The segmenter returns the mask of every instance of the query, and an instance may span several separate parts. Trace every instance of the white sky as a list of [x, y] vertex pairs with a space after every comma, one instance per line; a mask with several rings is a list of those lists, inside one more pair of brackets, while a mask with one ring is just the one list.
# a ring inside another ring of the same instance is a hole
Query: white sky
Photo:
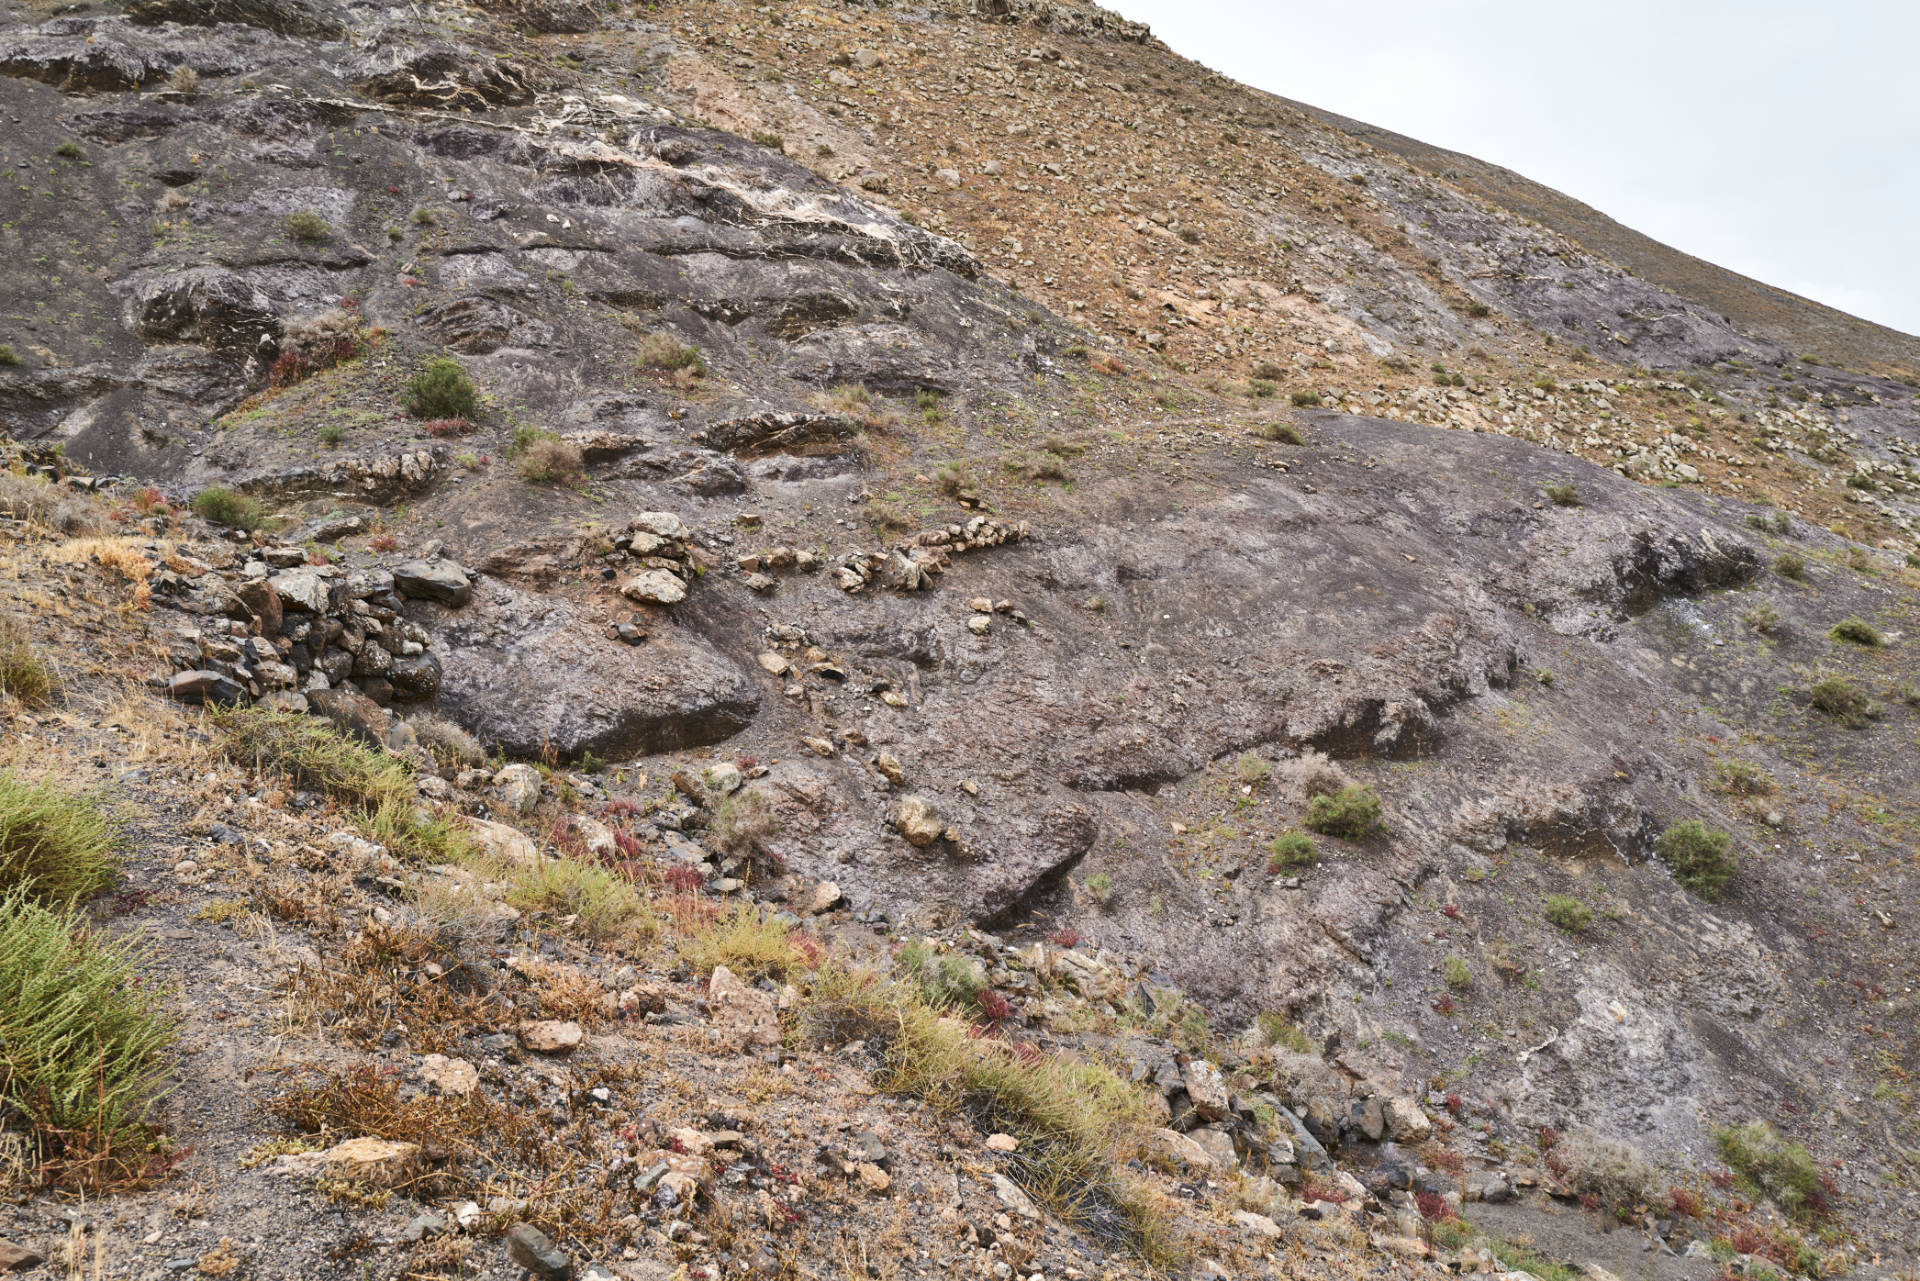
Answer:
[[1631, 0], [1579, 5], [1549, 0], [1101, 0], [1129, 18], [1147, 22], [1176, 51], [1250, 85], [1507, 167], [1592, 205], [1634, 229], [1699, 257], [1906, 332], [1920, 334], [1920, 0], [1827, 0], [1794, 4], [1773, 0]]

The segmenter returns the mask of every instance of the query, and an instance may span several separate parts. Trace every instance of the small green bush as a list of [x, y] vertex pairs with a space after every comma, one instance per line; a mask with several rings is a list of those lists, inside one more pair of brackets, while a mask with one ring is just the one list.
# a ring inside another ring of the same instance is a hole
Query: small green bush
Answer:
[[23, 629], [9, 619], [0, 619], [0, 695], [8, 695], [30, 707], [41, 706], [50, 701], [58, 686], [52, 667], [31, 643]]
[[1276, 838], [1269, 846], [1270, 856], [1267, 866], [1268, 874], [1278, 874], [1284, 871], [1308, 867], [1317, 863], [1319, 856], [1317, 847], [1310, 836], [1297, 831], [1289, 831]]
[[1298, 389], [1291, 392], [1289, 398], [1294, 407], [1316, 407], [1322, 405], [1322, 398], [1318, 390], [1308, 389]]
[[697, 376], [703, 376], [708, 369], [697, 347], [680, 343], [673, 335], [663, 331], [655, 331], [645, 336], [640, 342], [636, 359], [637, 366], [644, 369], [667, 370], [687, 369]]
[[76, 143], [70, 140], [61, 143], [55, 148], [54, 153], [58, 157], [77, 160], [83, 157], [83, 149]]
[[987, 988], [987, 981], [978, 963], [962, 955], [938, 952], [923, 943], [912, 943], [901, 950], [896, 963], [901, 973], [917, 983], [927, 1002], [935, 1008], [969, 1010], [975, 1006], [979, 994]]
[[11, 345], [0, 343], [0, 367], [21, 365], [22, 361]]
[[1105, 872], [1097, 872], [1088, 877], [1084, 883], [1086, 890], [1098, 905], [1104, 906], [1110, 901], [1113, 891], [1112, 877]]
[[283, 229], [288, 238], [297, 242], [308, 243], [323, 242], [331, 238], [334, 230], [323, 216], [312, 210], [300, 210], [286, 216], [282, 223]]
[[1259, 424], [1254, 430], [1256, 435], [1263, 439], [1295, 446], [1304, 446], [1307, 442], [1305, 435], [1293, 424], [1282, 422], [1269, 422]]
[[1442, 963], [1442, 972], [1444, 980], [1448, 986], [1457, 989], [1464, 989], [1472, 986], [1473, 980], [1471, 970], [1467, 962], [1459, 955], [1449, 954]]
[[1807, 566], [1804, 558], [1794, 553], [1784, 553], [1775, 560], [1773, 568], [1780, 575], [1796, 581], [1805, 581], [1807, 574]]
[[1256, 1026], [1263, 1040], [1270, 1045], [1280, 1046], [1301, 1054], [1314, 1054], [1317, 1048], [1309, 1036], [1282, 1016], [1274, 1013], [1261, 1013], [1256, 1018]]
[[1333, 794], [1315, 796], [1310, 800], [1304, 825], [1313, 831], [1351, 841], [1361, 840], [1383, 829], [1381, 800], [1371, 787], [1351, 783]]
[[449, 358], [437, 358], [409, 382], [407, 407], [410, 414], [422, 419], [474, 419], [478, 412], [478, 393], [473, 383], [459, 362]]
[[1760, 795], [1769, 794], [1775, 790], [1774, 779], [1761, 768], [1749, 762], [1740, 760], [1726, 760], [1715, 763], [1712, 786], [1720, 792], [1735, 795]]
[[1743, 621], [1757, 632], [1765, 635], [1773, 633], [1779, 626], [1781, 619], [1778, 611], [1771, 603], [1762, 601], [1747, 610], [1742, 616]]
[[1806, 689], [1805, 696], [1812, 707], [1848, 728], [1854, 729], [1863, 728], [1874, 715], [1876, 710], [1868, 696], [1846, 677], [1839, 675], [1829, 675], [1820, 679]]
[[28, 782], [8, 769], [0, 772], [0, 895], [25, 891], [38, 901], [67, 905], [108, 888], [117, 876], [115, 824], [95, 799], [66, 792], [48, 781]]
[[209, 522], [251, 532], [265, 527], [268, 523], [264, 507], [256, 500], [231, 490], [216, 486], [201, 490], [192, 501], [192, 509], [198, 515]]
[[337, 448], [344, 441], [345, 433], [343, 428], [337, 424], [330, 424], [319, 429], [317, 436], [318, 442], [323, 446], [330, 449]]
[[1269, 361], [1256, 362], [1249, 373], [1252, 379], [1276, 383], [1285, 380], [1285, 370], [1277, 362]]
[[1737, 869], [1737, 863], [1730, 852], [1731, 838], [1728, 833], [1709, 827], [1698, 820], [1688, 819], [1675, 824], [1664, 831], [1656, 842], [1655, 849], [1682, 887], [1704, 900], [1717, 900]]
[[82, 1185], [107, 1182], [140, 1172], [156, 1149], [156, 1137], [146, 1120], [163, 1084], [165, 1051], [175, 1037], [178, 1021], [168, 1008], [171, 993], [140, 974], [145, 957], [131, 945], [111, 941], [86, 931], [75, 914], [41, 907], [24, 888], [0, 897], [0, 1070], [0, 1110], [31, 1132], [42, 1156], [41, 1176], [48, 1181]]
[[1544, 915], [1549, 922], [1558, 928], [1569, 933], [1579, 933], [1591, 924], [1593, 914], [1590, 907], [1569, 895], [1551, 894], [1544, 899]]
[[1713, 1133], [1716, 1150], [1725, 1164], [1757, 1191], [1769, 1198], [1782, 1210], [1797, 1218], [1812, 1217], [1824, 1209], [1824, 1196], [1817, 1165], [1802, 1143], [1785, 1140], [1766, 1121], [1754, 1120], [1744, 1124], [1716, 1128]]
[[1582, 505], [1577, 486], [1571, 483], [1547, 485], [1544, 489], [1545, 494], [1554, 505], [1562, 507], [1576, 507]]
[[1850, 617], [1834, 625], [1829, 632], [1830, 637], [1836, 641], [1845, 642], [1867, 647], [1879, 647], [1885, 642], [1876, 628], [1861, 619]]

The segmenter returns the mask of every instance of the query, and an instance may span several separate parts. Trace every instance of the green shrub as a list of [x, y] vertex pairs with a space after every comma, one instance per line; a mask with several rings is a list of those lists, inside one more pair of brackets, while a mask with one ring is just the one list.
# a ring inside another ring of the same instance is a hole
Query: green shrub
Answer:
[[1271, 399], [1278, 395], [1278, 385], [1268, 381], [1256, 379], [1248, 383], [1246, 393], [1249, 398], [1256, 399]]
[[1457, 989], [1464, 989], [1472, 986], [1473, 979], [1470, 967], [1462, 957], [1451, 954], [1444, 958], [1442, 969], [1443, 978], [1448, 986]]
[[324, 242], [332, 237], [333, 229], [323, 216], [312, 210], [300, 210], [286, 216], [282, 223], [283, 229], [288, 238], [297, 242], [308, 243]]
[[760, 790], [745, 788], [720, 800], [715, 807], [708, 833], [708, 843], [724, 855], [752, 858], [772, 858], [769, 843], [781, 833], [780, 821], [766, 795]]
[[82, 158], [84, 153], [80, 146], [75, 142], [68, 140], [58, 145], [54, 151], [55, 155], [62, 158], [77, 160]]
[[1587, 905], [1570, 896], [1550, 893], [1544, 899], [1544, 915], [1551, 924], [1568, 933], [1580, 933], [1591, 923], [1593, 912]]
[[1712, 786], [1720, 792], [1736, 795], [1763, 795], [1775, 791], [1775, 781], [1761, 768], [1749, 762], [1738, 760], [1727, 760], [1716, 763], [1713, 772]]
[[1260, 438], [1290, 445], [1302, 446], [1307, 443], [1305, 435], [1293, 424], [1282, 422], [1268, 422], [1259, 424], [1253, 431]]
[[0, 343], [0, 367], [17, 366], [23, 362], [10, 344]]
[[1796, 581], [1805, 581], [1807, 573], [1807, 566], [1804, 558], [1794, 553], [1784, 553], [1775, 560], [1773, 567], [1776, 573]]
[[1098, 905], [1103, 906], [1107, 905], [1111, 899], [1113, 891], [1112, 878], [1107, 873], [1098, 872], [1089, 876], [1084, 883], [1086, 890]]
[[192, 501], [192, 510], [202, 518], [210, 522], [250, 532], [266, 527], [269, 522], [263, 506], [256, 500], [226, 488], [215, 486], [200, 491]]
[[31, 643], [24, 630], [10, 619], [0, 619], [0, 695], [8, 695], [31, 707], [43, 705], [50, 701], [57, 687], [57, 682], [52, 668]]
[[24, 889], [36, 900], [67, 905], [110, 887], [116, 876], [116, 826], [96, 800], [64, 791], [48, 781], [29, 782], [10, 770], [0, 771], [0, 894], [13, 894]]
[[425, 419], [474, 419], [478, 412], [478, 396], [474, 384], [458, 362], [449, 358], [437, 358], [409, 382], [407, 408], [413, 416]]
[[142, 1172], [157, 1149], [157, 1137], [146, 1122], [165, 1075], [165, 1054], [179, 1023], [168, 1008], [170, 993], [140, 973], [146, 957], [132, 946], [89, 933], [70, 911], [53, 911], [34, 902], [25, 888], [0, 897], [0, 1104], [9, 1124], [30, 1131], [42, 1157], [42, 1179], [80, 1185], [108, 1182]]
[[321, 428], [317, 434], [317, 439], [322, 446], [331, 449], [336, 448], [343, 442], [345, 434], [344, 429], [336, 424], [331, 424]]
[[1802, 1143], [1785, 1140], [1766, 1121], [1754, 1120], [1744, 1124], [1716, 1128], [1713, 1133], [1716, 1150], [1725, 1164], [1757, 1191], [1769, 1198], [1782, 1210], [1797, 1218], [1810, 1218], [1824, 1210], [1824, 1195], [1817, 1165]]
[[1884, 643], [1883, 638], [1876, 628], [1861, 619], [1850, 617], [1834, 625], [1829, 632], [1830, 637], [1836, 641], [1845, 642], [1867, 647], [1878, 647]]
[[932, 473], [932, 480], [936, 488], [942, 493], [950, 497], [956, 497], [972, 486], [972, 480], [964, 465], [955, 463], [943, 463]]
[[1528, 1247], [1506, 1239], [1490, 1243], [1488, 1249], [1507, 1271], [1528, 1273], [1540, 1281], [1578, 1281], [1581, 1271], [1568, 1264], [1548, 1260]]
[[952, 953], [941, 953], [923, 943], [913, 943], [902, 949], [895, 961], [899, 971], [915, 982], [927, 1003], [937, 1009], [971, 1010], [988, 984], [979, 963], [968, 957]]
[[1576, 507], [1582, 505], [1577, 486], [1571, 483], [1563, 483], [1544, 486], [1544, 493], [1554, 505], [1562, 507]]
[[1255, 363], [1250, 372], [1251, 379], [1277, 383], [1284, 380], [1286, 375], [1283, 367], [1276, 362], [1270, 361], [1263, 361]]
[[681, 344], [674, 336], [663, 331], [655, 331], [645, 336], [639, 344], [636, 360], [637, 366], [644, 369], [667, 370], [687, 369], [697, 376], [703, 376], [708, 370], [698, 347]]
[[1778, 611], [1770, 602], [1761, 601], [1742, 614], [1742, 620], [1756, 631], [1764, 635], [1773, 633], [1780, 624], [1780, 616]]
[[1319, 857], [1317, 848], [1311, 837], [1297, 831], [1288, 831], [1277, 837], [1269, 846], [1270, 856], [1267, 866], [1268, 874], [1278, 874], [1283, 871], [1308, 867], [1317, 863]]
[[1688, 819], [1675, 824], [1664, 831], [1656, 842], [1655, 849], [1683, 887], [1700, 898], [1708, 900], [1718, 899], [1737, 869], [1737, 863], [1730, 852], [1731, 838], [1728, 833], [1707, 826], [1698, 820]]
[[1838, 675], [1829, 675], [1820, 679], [1805, 690], [1805, 696], [1812, 707], [1848, 728], [1855, 729], [1862, 728], [1875, 714], [1876, 710], [1868, 696], [1846, 677]]
[[1311, 1038], [1296, 1026], [1280, 1015], [1272, 1013], [1261, 1013], [1256, 1018], [1256, 1026], [1263, 1040], [1270, 1045], [1280, 1046], [1301, 1054], [1314, 1054], [1317, 1048]]
[[1305, 825], [1313, 831], [1351, 841], [1361, 840], [1383, 829], [1381, 800], [1371, 787], [1350, 783], [1335, 794], [1314, 796], [1308, 806]]
[[1322, 405], [1322, 398], [1318, 390], [1308, 389], [1297, 389], [1290, 393], [1289, 399], [1295, 407], [1316, 407]]

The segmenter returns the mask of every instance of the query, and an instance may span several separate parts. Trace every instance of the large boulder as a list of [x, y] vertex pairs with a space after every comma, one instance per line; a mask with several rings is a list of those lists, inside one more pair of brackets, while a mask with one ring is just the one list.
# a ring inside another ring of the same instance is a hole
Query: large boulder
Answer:
[[443, 652], [441, 706], [472, 733], [512, 755], [532, 756], [551, 750], [571, 760], [586, 752], [612, 759], [717, 742], [744, 728], [758, 706], [758, 693], [742, 672], [697, 635], [672, 628], [660, 628], [644, 646], [629, 646], [606, 638], [601, 627], [570, 601], [523, 592], [492, 580], [482, 580], [470, 605], [456, 614], [422, 601], [409, 606], [419, 620], [427, 622]]

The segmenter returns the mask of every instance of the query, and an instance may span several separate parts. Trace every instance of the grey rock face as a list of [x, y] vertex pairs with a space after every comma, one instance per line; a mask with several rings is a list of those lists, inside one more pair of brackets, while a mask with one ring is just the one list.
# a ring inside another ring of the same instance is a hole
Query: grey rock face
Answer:
[[677, 629], [657, 629], [644, 646], [629, 646], [607, 638], [601, 627], [566, 600], [538, 597], [488, 580], [462, 612], [418, 615], [444, 648], [442, 706], [473, 734], [514, 754], [536, 756], [549, 747], [570, 759], [590, 750], [604, 759], [720, 741], [744, 727], [758, 705], [758, 696], [741, 671], [695, 634]]

